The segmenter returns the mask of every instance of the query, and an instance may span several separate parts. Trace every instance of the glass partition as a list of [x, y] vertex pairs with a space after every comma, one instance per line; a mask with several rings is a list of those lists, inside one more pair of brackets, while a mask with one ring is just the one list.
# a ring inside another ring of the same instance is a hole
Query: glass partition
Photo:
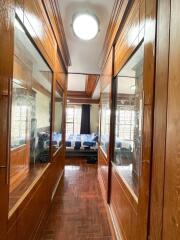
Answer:
[[142, 129], [143, 107], [143, 62], [144, 54], [143, 50], [144, 48], [143, 43], [121, 70], [117, 77], [117, 83], [116, 106], [116, 114], [115, 137], [115, 146], [114, 163], [118, 172], [123, 179], [133, 192], [138, 196], [139, 180], [141, 166], [141, 162], [142, 156], [141, 157], [142, 145]]
[[111, 114], [110, 105], [110, 98], [111, 84], [109, 84], [104, 90], [101, 95], [101, 131], [100, 144], [106, 155], [108, 154], [109, 143], [110, 125], [110, 112]]
[[[47, 64], [29, 38], [23, 28], [19, 21], [15, 18], [14, 31], [14, 67], [12, 89], [11, 125], [11, 138], [10, 145], [11, 143], [10, 162], [10, 193], [15, 191], [22, 181], [28, 176], [35, 176], [38, 172], [31, 174], [35, 166], [40, 166], [41, 170], [43, 163], [48, 163], [50, 159], [50, 130], [51, 108], [52, 71]], [[14, 195], [10, 195], [10, 201], [13, 197], [13, 202], [15, 203]]]
[[55, 109], [54, 126], [54, 130], [53, 134], [52, 139], [53, 152], [56, 152], [61, 145], [62, 143], [62, 129], [63, 107], [63, 98], [64, 96], [63, 91], [59, 84], [56, 81], [56, 86], [55, 103]]

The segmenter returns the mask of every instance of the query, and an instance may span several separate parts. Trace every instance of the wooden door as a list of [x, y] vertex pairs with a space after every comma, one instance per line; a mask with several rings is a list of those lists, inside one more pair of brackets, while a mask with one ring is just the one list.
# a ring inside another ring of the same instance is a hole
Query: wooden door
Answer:
[[9, 153], [8, 144], [9, 136], [8, 138], [9, 123], [8, 125], [9, 120], [9, 116], [10, 96], [9, 98], [10, 81], [12, 76], [13, 66], [13, 34], [12, 36], [13, 30], [13, 25], [14, 11], [12, 7], [12, 1], [0, 1], [0, 61], [0, 119], [0, 154], [1, 152], [0, 161], [0, 239], [6, 239], [5, 234], [7, 229], [8, 209], [8, 194], [9, 190], [8, 185], [8, 159]]

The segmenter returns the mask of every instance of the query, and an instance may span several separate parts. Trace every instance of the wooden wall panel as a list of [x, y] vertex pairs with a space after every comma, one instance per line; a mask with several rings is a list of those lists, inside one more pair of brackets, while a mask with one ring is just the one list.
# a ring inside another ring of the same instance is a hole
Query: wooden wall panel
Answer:
[[102, 58], [103, 58], [102, 62], [104, 63], [102, 65], [103, 67], [109, 54], [111, 50], [111, 49], [115, 42], [119, 31], [121, 31], [121, 27], [119, 26], [123, 26], [124, 19], [128, 10], [130, 4], [131, 6], [131, 2], [133, 1], [125, 0], [115, 0], [114, 3], [114, 5], [111, 17], [107, 31], [103, 48]]
[[60, 59], [58, 55], [56, 58], [56, 79], [63, 89], [66, 90], [66, 85], [67, 75], [62, 64]]
[[14, 4], [13, 0], [9, 1], [0, 1], [0, 10], [1, 8], [0, 15], [0, 109], [1, 113], [0, 124], [0, 150], [1, 154], [0, 161], [0, 217], [0, 239], [4, 240], [7, 229], [8, 204], [8, 161], [9, 151], [8, 147], [9, 143], [9, 139], [8, 138], [10, 113], [9, 109], [10, 103], [9, 94], [9, 90], [11, 79], [13, 72], [13, 21], [15, 12], [14, 11]]
[[24, 199], [19, 205], [11, 214], [9, 218], [9, 224], [8, 239], [11, 240], [11, 239], [16, 240], [33, 239], [37, 238], [38, 240], [39, 231], [43, 225], [43, 223], [45, 216], [48, 212], [49, 207], [55, 192], [58, 184], [62, 176], [64, 169], [64, 162], [63, 149], [62, 147], [54, 157], [53, 163], [48, 165], [43, 174], [39, 177], [38, 181], [32, 183], [31, 188], [25, 194]]
[[110, 207], [112, 212], [114, 213], [115, 227], [120, 236], [122, 236], [124, 240], [125, 239], [132, 240], [136, 239], [137, 234], [136, 229], [137, 231], [137, 208], [138, 204], [137, 199], [133, 198], [133, 197], [126, 187], [124, 183], [117, 173], [114, 167], [112, 167], [112, 180], [111, 198]]
[[179, 105], [180, 101], [180, 65], [179, 67], [180, 59], [180, 16], [179, 18], [180, 0], [171, 0], [170, 42], [169, 63], [169, 70], [168, 93], [167, 118], [166, 152], [165, 169], [164, 201], [163, 222], [163, 232], [162, 239], [165, 240], [169, 239], [174, 240], [179, 239], [180, 235], [180, 109]]
[[150, 216], [150, 227], [149, 231], [150, 239], [158, 240], [162, 239], [163, 219], [163, 209], [164, 201], [163, 203], [164, 193], [164, 176], [165, 166], [166, 144], [166, 137], [167, 117], [168, 85], [169, 63], [169, 42], [170, 20], [170, 0], [159, 0], [158, 3], [157, 28], [156, 59], [155, 91], [154, 117], [153, 151], [152, 162], [151, 188]]
[[107, 160], [102, 150], [101, 151], [101, 147], [99, 147], [98, 154], [98, 173], [99, 177], [101, 180], [101, 189], [104, 199], [107, 200], [108, 188], [108, 171], [109, 167], [108, 167], [109, 165]]
[[106, 63], [103, 70], [101, 75], [100, 77], [101, 89], [101, 93], [107, 86], [107, 85], [111, 83], [112, 79], [112, 73], [113, 57], [113, 51], [112, 49], [109, 55]]
[[145, 12], [145, 0], [141, 2], [140, 0], [136, 0], [133, 5], [131, 10], [126, 20], [125, 24], [121, 33], [115, 46], [115, 68], [114, 73], [115, 77], [117, 75], [119, 71], [128, 59], [132, 53], [136, 48], [144, 36], [144, 24], [145, 18], [144, 20]]
[[[119, 174], [114, 166], [109, 165], [109, 170], [113, 172], [109, 175], [108, 181], [111, 183], [106, 191], [111, 193], [110, 198], [110, 208], [116, 228], [123, 239], [133, 239], [144, 240], [148, 238], [148, 221], [149, 201], [150, 181], [150, 177], [152, 142], [153, 118], [154, 83], [155, 61], [156, 12], [156, 0], [151, 1], [145, 0], [134, 0], [132, 3], [123, 25], [120, 23], [120, 32], [115, 45], [114, 72], [114, 76], [116, 76], [120, 70], [128, 60], [136, 49], [140, 46], [141, 42], [144, 42], [144, 74], [143, 78], [144, 92], [144, 107], [143, 130], [142, 157], [142, 161], [139, 185], [139, 195], [138, 199], [130, 189]], [[110, 136], [113, 135], [113, 130], [111, 130]], [[103, 82], [103, 77], [101, 77], [101, 81]], [[116, 116], [112, 114], [112, 118]]]
[[[108, 152], [106, 157], [101, 147], [99, 145], [98, 156], [98, 171], [102, 194], [106, 202], [108, 199], [109, 193], [108, 189], [109, 175], [109, 154]], [[110, 84], [111, 87], [113, 72], [113, 49], [112, 49], [109, 56], [105, 66], [99, 80], [101, 85], [101, 92]], [[109, 100], [111, 106], [111, 96], [109, 93]]]
[[40, 0], [35, 1], [35, 0], [30, 1], [28, 0], [24, 0], [24, 25], [30, 35], [34, 41], [44, 57], [45, 57], [51, 68], [54, 69], [55, 65], [55, 56], [57, 49], [57, 44], [56, 42], [51, 28], [42, 3]]
[[63, 25], [61, 17], [59, 4], [58, 0], [53, 0], [45, 1], [47, 0], [42, 0], [52, 27], [58, 46], [58, 47], [60, 50], [59, 52], [62, 59], [66, 66], [70, 65], [70, 61], [71, 62], [69, 53], [65, 37], [65, 34]]
[[17, 186], [24, 178], [29, 170], [29, 155], [30, 153], [29, 144], [26, 144], [22, 146], [15, 149], [11, 150], [10, 157], [10, 192], [14, 190]]
[[[43, 225], [44, 220], [49, 208], [59, 182], [62, 176], [64, 169], [65, 150], [64, 145], [56, 153], [54, 156], [52, 155], [51, 163], [48, 164], [38, 177], [34, 179], [30, 186], [19, 199], [18, 203], [9, 213], [7, 238], [11, 240], [30, 239], [38, 238], [39, 233]], [[62, 61], [62, 56], [59, 49], [57, 49], [57, 43], [50, 20], [47, 16], [41, 0], [36, 1], [22, 0], [16, 0], [15, 10], [17, 15], [21, 21], [28, 35], [34, 42], [36, 46], [44, 58], [51, 68], [53, 73], [53, 85], [54, 87], [57, 80], [61, 85], [66, 95], [67, 83], [67, 63]], [[8, 202], [7, 197], [8, 193], [8, 189], [7, 187], [6, 198], [6, 211], [2, 214], [7, 224]], [[10, 77], [14, 76], [13, 75], [13, 48], [8, 48], [12, 51], [9, 53], [12, 58], [12, 66]], [[16, 154], [17, 162], [19, 164], [20, 157]], [[55, 89], [53, 88], [52, 97], [54, 99]], [[6, 82], [1, 80], [0, 85], [2, 85]], [[3, 233], [3, 240], [7, 236]], [[11, 91], [8, 100], [11, 100]], [[52, 123], [54, 119], [52, 113]], [[7, 176], [3, 179], [7, 181]], [[0, 65], [4, 62], [0, 61]], [[9, 85], [9, 77], [7, 82]], [[4, 201], [2, 206], [5, 206]], [[65, 144], [64, 139], [63, 140], [63, 144]], [[7, 161], [7, 155], [5, 155], [6, 159]], [[6, 129], [6, 135], [8, 132]], [[53, 103], [52, 106], [54, 109]], [[13, 19], [14, 21], [14, 14]]]

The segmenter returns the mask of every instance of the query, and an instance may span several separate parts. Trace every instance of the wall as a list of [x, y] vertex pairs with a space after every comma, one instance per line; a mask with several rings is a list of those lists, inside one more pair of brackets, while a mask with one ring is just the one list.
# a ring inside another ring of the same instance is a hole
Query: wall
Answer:
[[[36, 114], [37, 124], [37, 128], [42, 128], [49, 127], [50, 125], [50, 103], [51, 99], [50, 95], [49, 97], [36, 90]], [[49, 111], [46, 110], [49, 109]]]
[[[9, 146], [11, 101], [12, 93], [11, 85], [13, 77], [13, 68], [14, 26], [15, 12], [21, 21], [32, 40], [50, 67], [53, 73], [53, 82], [58, 81], [62, 87], [66, 97], [67, 81], [66, 77], [69, 58], [63, 54], [68, 52], [67, 48], [64, 52], [62, 48], [66, 48], [66, 44], [61, 44], [61, 40], [64, 41], [63, 28], [58, 21], [60, 17], [58, 14], [58, 5], [56, 0], [48, 0], [46, 6], [51, 13], [50, 17], [53, 22], [51, 25], [50, 20], [47, 15], [41, 0], [13, 0], [0, 2], [0, 14], [1, 18], [0, 25], [0, 46], [2, 50], [0, 53], [0, 89], [2, 94], [0, 104], [3, 117], [1, 121], [0, 148], [1, 152], [0, 167], [0, 193], [1, 197], [0, 206], [0, 224], [1, 228], [0, 235], [0, 239], [18, 240], [38, 238], [38, 234], [48, 211], [58, 183], [63, 173], [64, 167], [64, 145], [53, 155], [51, 155], [51, 161], [32, 183], [22, 196], [20, 196], [18, 202], [8, 214], [9, 190], [10, 179], [9, 178], [9, 161], [10, 149], [6, 146]], [[53, 99], [53, 109], [51, 116], [53, 119], [54, 104], [54, 97]], [[48, 124], [41, 121], [42, 127]], [[54, 34], [54, 26], [56, 29], [56, 34]], [[55, 88], [53, 88], [53, 97], [55, 92]], [[63, 140], [65, 135], [63, 131]], [[53, 123], [51, 128], [53, 131]], [[64, 117], [63, 124], [64, 126]]]
[[98, 132], [99, 122], [99, 105], [97, 104], [92, 104], [91, 107], [90, 117], [91, 133], [96, 133]]
[[[117, 9], [119, 17], [116, 16], [117, 22], [113, 22], [116, 29], [119, 28], [114, 39], [112, 39], [108, 42], [113, 43], [113, 74], [109, 74], [104, 69], [106, 69], [108, 64], [108, 57], [103, 61], [105, 62], [103, 69], [101, 76], [101, 88], [104, 89], [108, 83], [108, 79], [112, 84], [110, 100], [111, 99], [110, 143], [109, 150], [106, 158], [100, 145], [99, 149], [98, 160], [98, 172], [99, 180], [102, 192], [113, 222], [117, 234], [117, 238], [131, 240], [133, 239], [144, 240], [148, 238], [148, 220], [150, 183], [150, 178], [152, 146], [153, 114], [154, 81], [155, 61], [155, 47], [156, 25], [156, 0], [151, 1], [147, 0], [136, 0], [134, 1], [118, 1], [122, 3], [128, 3], [128, 7], [124, 12], [124, 9]], [[114, 125], [116, 114], [115, 100], [116, 86], [116, 80], [111, 77], [115, 77], [124, 65], [140, 45], [144, 41], [144, 74], [143, 78], [144, 94], [144, 103], [143, 108], [144, 112], [143, 119], [143, 127], [142, 131], [143, 139], [142, 150], [141, 173], [139, 183], [139, 194], [137, 199], [123, 178], [118, 172], [116, 167], [112, 162], [114, 155]], [[112, 45], [108, 47], [112, 50]], [[117, 21], [121, 18], [121, 22]]]
[[55, 132], [59, 132], [61, 130], [62, 120], [62, 103], [58, 102], [56, 102], [55, 105], [55, 117], [54, 130]]

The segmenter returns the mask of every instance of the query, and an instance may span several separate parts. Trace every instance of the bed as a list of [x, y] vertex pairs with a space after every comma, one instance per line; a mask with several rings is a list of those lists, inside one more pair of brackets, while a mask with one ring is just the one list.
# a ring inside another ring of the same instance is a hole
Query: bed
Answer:
[[67, 136], [66, 141], [66, 156], [70, 157], [75, 156], [92, 157], [96, 157], [97, 159], [98, 140], [98, 136], [97, 135], [93, 133], [94, 134], [82, 134], [72, 135]]

